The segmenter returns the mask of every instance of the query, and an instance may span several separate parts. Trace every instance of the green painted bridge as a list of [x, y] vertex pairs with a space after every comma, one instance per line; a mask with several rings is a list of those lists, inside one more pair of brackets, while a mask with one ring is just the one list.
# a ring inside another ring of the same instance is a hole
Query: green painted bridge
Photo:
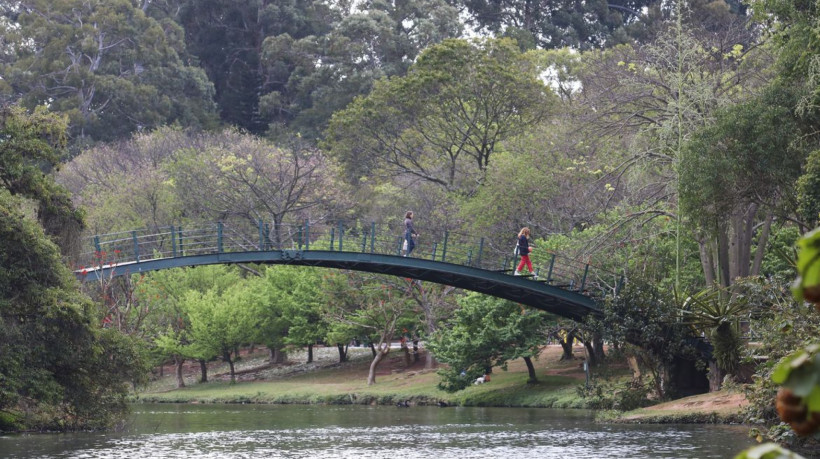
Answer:
[[600, 314], [599, 299], [617, 289], [620, 280], [614, 274], [603, 272], [589, 264], [551, 254], [533, 253], [536, 276], [512, 276], [517, 259], [511, 254], [516, 241], [514, 236], [507, 241], [493, 241], [448, 231], [433, 235], [423, 234], [417, 239], [417, 245], [410, 257], [402, 257], [403, 229], [374, 223], [363, 225], [322, 225], [314, 224], [270, 226], [260, 222], [254, 225], [218, 222], [189, 227], [170, 226], [153, 230], [138, 230], [96, 235], [87, 238], [84, 251], [75, 271], [80, 280], [87, 282], [163, 269], [215, 264], [287, 264], [372, 272], [448, 285], [510, 300], [564, 317], [580, 321], [586, 316]]

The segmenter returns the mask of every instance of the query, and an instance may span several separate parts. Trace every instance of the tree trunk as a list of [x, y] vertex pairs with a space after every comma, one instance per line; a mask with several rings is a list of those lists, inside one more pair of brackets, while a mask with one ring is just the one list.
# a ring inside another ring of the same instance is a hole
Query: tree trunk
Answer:
[[347, 361], [348, 360], [347, 353], [347, 346], [342, 344], [337, 344], [337, 347], [339, 355], [339, 363], [343, 363]]
[[627, 361], [628, 365], [632, 372], [633, 381], [640, 381], [642, 376], [638, 362], [637, 358], [633, 355], [627, 357]]
[[728, 287], [731, 280], [729, 256], [729, 239], [725, 223], [720, 223], [718, 231], [718, 267], [719, 277], [718, 282], [723, 287]]
[[[376, 380], [376, 369], [379, 364], [384, 357], [389, 353], [389, 347], [384, 351], [377, 352], [370, 366], [367, 382], [368, 386], [375, 384]], [[375, 352], [375, 348], [371, 342], [371, 347]]]
[[567, 360], [571, 360], [574, 358], [573, 353], [573, 342], [575, 337], [573, 333], [568, 333], [565, 340], [559, 338], [559, 342], [563, 350], [562, 355], [560, 359], [562, 361]]
[[313, 344], [309, 344], [307, 347], [308, 355], [306, 364], [307, 363], [312, 363], [313, 361]]
[[413, 362], [409, 348], [406, 344], [402, 346], [402, 350], [404, 354], [405, 365], [406, 367], [410, 367], [413, 363]]
[[712, 255], [712, 251], [706, 238], [701, 236], [698, 240], [699, 251], [700, 255], [701, 263], [704, 273], [706, 286], [714, 286], [716, 282], [716, 274], [714, 266], [714, 261]]
[[537, 382], [537, 377], [536, 375], [534, 366], [532, 361], [530, 357], [523, 357], [524, 361], [527, 367], [529, 379], [528, 377], [528, 383], [533, 383]]
[[271, 364], [280, 364], [285, 362], [286, 358], [286, 353], [281, 351], [279, 348], [273, 347], [269, 347], [269, 360]]
[[377, 355], [377, 351], [374, 344], [372, 342], [368, 344], [371, 350], [374, 359]]
[[587, 355], [587, 362], [589, 366], [595, 366], [598, 364], [598, 360], [591, 342], [587, 340], [582, 342], [583, 346], [585, 347]]
[[432, 353], [428, 351], [428, 352], [425, 353], [425, 369], [433, 369], [436, 365], [437, 363], [435, 357]]
[[185, 386], [183, 375], [183, 364], [185, 359], [178, 356], [174, 356], [175, 368], [177, 383], [177, 388], [181, 388]]
[[604, 343], [602, 335], [599, 333], [593, 333], [593, 345], [594, 353], [597, 359], [597, 363], [601, 363], [606, 359], [606, 355], [604, 349]]
[[235, 383], [235, 373], [234, 362], [231, 358], [230, 351], [224, 351], [223, 354], [223, 360], [227, 362], [229, 365], [230, 371], [231, 383]]
[[709, 370], [708, 374], [709, 386], [709, 392], [714, 392], [719, 391], [721, 387], [724, 374], [723, 370], [719, 368], [716, 361], [710, 359], [709, 364]]
[[418, 339], [413, 339], [412, 344], [413, 342], [413, 350], [414, 362], [419, 362], [420, 358], [419, 352], [419, 348], [418, 343], [419, 343]]
[[757, 247], [754, 262], [750, 274], [756, 276], [760, 274], [760, 269], [767, 244], [771, 226], [773, 219], [773, 214], [768, 212], [764, 224], [757, 242]]
[[200, 368], [201, 372], [201, 378], [199, 382], [204, 383], [208, 381], [207, 374], [207, 364], [205, 360], [203, 359], [199, 359]]

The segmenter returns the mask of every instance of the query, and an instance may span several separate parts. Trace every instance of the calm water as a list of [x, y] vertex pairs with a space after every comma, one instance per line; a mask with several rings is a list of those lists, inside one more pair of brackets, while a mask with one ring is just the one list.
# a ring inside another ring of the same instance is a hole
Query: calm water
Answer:
[[75, 434], [47, 434], [0, 436], [0, 458], [334, 458], [527, 458], [618, 459], [641, 458], [730, 458], [752, 443], [743, 427], [700, 425], [602, 425], [593, 423], [591, 413], [585, 411], [514, 408], [470, 408], [279, 405], [161, 405], [135, 405], [132, 418], [124, 431], [115, 433]]

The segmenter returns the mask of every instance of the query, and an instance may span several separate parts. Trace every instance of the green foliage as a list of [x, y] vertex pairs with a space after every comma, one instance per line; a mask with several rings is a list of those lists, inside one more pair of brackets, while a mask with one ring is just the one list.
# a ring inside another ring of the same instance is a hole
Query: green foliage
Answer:
[[798, 241], [799, 252], [796, 265], [798, 272], [798, 276], [793, 285], [793, 293], [798, 301], [804, 300], [814, 302], [820, 299], [820, 227], [807, 234]]
[[214, 121], [213, 87], [202, 70], [184, 62], [184, 44], [173, 37], [183, 35], [177, 24], [161, 24], [147, 16], [130, 0], [114, 0], [103, 2], [86, 2], [79, 0], [34, 0], [26, 3], [26, 8], [13, 9], [14, 19], [21, 25], [11, 39], [18, 58], [2, 68], [4, 77], [27, 108], [47, 103], [53, 111], [67, 115], [71, 122], [70, 131], [74, 139], [110, 140], [122, 138], [137, 130], [178, 122], [188, 126], [209, 127]]
[[629, 411], [652, 405], [654, 402], [648, 398], [652, 391], [652, 387], [640, 381], [631, 381], [627, 382], [617, 381], [602, 381], [596, 378], [587, 386], [577, 386], [578, 394], [585, 399], [587, 405], [590, 409], [603, 410], [610, 410]]
[[701, 332], [707, 335], [713, 347], [713, 356], [719, 368], [732, 375], [738, 370], [743, 343], [735, 324], [740, 320], [745, 317], [750, 308], [747, 298], [728, 289], [710, 288], [698, 292], [692, 295], [685, 300], [682, 311], [684, 318], [690, 322], [697, 332]]
[[748, 449], [736, 455], [734, 459], [802, 459], [802, 456], [787, 450], [773, 443], [766, 443]]
[[51, 113], [42, 106], [38, 107], [30, 114], [20, 107], [12, 106], [0, 107], [0, 185], [14, 195], [24, 196], [38, 204], [38, 217], [47, 234], [58, 237], [61, 247], [69, 248], [83, 226], [82, 213], [73, 206], [71, 198], [65, 189], [55, 184], [53, 179], [44, 173], [56, 166], [67, 140], [66, 133], [67, 126], [65, 117]]
[[730, 107], [719, 113], [715, 122], [697, 133], [687, 145], [681, 159], [681, 206], [684, 213], [700, 227], [715, 233], [719, 227], [728, 225], [731, 218], [739, 212], [743, 212], [748, 204], [761, 201], [777, 203], [780, 196], [789, 196], [791, 187], [800, 174], [802, 160], [807, 155], [801, 143], [794, 141], [793, 133], [801, 131], [801, 124], [794, 114], [795, 95], [791, 87], [773, 86], [760, 96], [747, 102]]
[[380, 80], [367, 97], [359, 97], [346, 109], [333, 115], [328, 129], [326, 147], [345, 165], [350, 178], [357, 181], [363, 175], [401, 174], [431, 182], [448, 190], [469, 193], [482, 181], [500, 142], [545, 119], [555, 101], [552, 93], [539, 79], [529, 58], [523, 55], [511, 40], [489, 40], [469, 42], [464, 40], [446, 40], [421, 54], [406, 76]]
[[808, 156], [804, 171], [797, 181], [797, 197], [798, 207], [797, 211], [806, 226], [810, 228], [815, 227], [820, 219], [820, 150], [814, 150]]
[[696, 360], [701, 357], [695, 350], [691, 328], [679, 319], [680, 307], [675, 297], [668, 291], [659, 289], [637, 278], [632, 278], [618, 296], [608, 297], [604, 304], [604, 317], [596, 327], [603, 336], [604, 340], [612, 343], [616, 348], [629, 344], [639, 348], [643, 364], [652, 376], [656, 386], [654, 390], [662, 400], [674, 394], [674, 388], [662, 385], [662, 375], [676, 357]]
[[59, 248], [45, 235], [43, 227], [31, 220], [27, 198], [39, 203], [41, 220], [47, 227], [58, 222], [76, 229], [81, 223], [80, 213], [74, 210], [66, 192], [43, 174], [41, 168], [53, 165], [64, 138], [64, 121], [41, 110], [30, 116], [17, 108], [4, 108], [0, 118], [0, 241], [0, 408], [10, 427], [33, 429], [79, 429], [105, 427], [121, 417], [125, 410], [126, 381], [138, 382], [141, 377], [141, 354], [135, 343], [113, 331], [99, 330], [97, 317], [90, 301], [79, 292], [73, 273], [64, 265]]
[[544, 313], [525, 309], [514, 303], [471, 292], [459, 301], [460, 307], [446, 326], [432, 336], [427, 345], [439, 361], [445, 363], [449, 366], [440, 370], [441, 381], [438, 386], [449, 393], [465, 389], [478, 377], [487, 372], [488, 368], [497, 367], [505, 369], [508, 361], [519, 358], [536, 358], [544, 339], [544, 327], [546, 318]]

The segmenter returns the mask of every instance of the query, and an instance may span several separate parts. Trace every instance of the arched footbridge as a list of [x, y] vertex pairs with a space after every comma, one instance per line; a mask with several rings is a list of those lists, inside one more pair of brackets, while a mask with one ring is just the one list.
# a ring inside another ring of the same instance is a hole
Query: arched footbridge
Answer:
[[598, 301], [608, 293], [616, 291], [620, 281], [614, 274], [603, 272], [590, 264], [536, 251], [533, 255], [536, 272], [535, 276], [513, 276], [516, 259], [512, 253], [515, 237], [503, 243], [446, 231], [439, 234], [422, 234], [417, 240], [417, 247], [408, 258], [402, 255], [402, 230], [374, 223], [350, 225], [281, 225], [275, 228], [260, 222], [255, 225], [218, 222], [188, 227], [170, 226], [153, 230], [138, 230], [90, 236], [87, 240], [75, 273], [80, 280], [88, 282], [170, 268], [217, 264], [287, 264], [363, 271], [397, 276], [448, 285], [506, 299], [575, 320], [602, 313]]

